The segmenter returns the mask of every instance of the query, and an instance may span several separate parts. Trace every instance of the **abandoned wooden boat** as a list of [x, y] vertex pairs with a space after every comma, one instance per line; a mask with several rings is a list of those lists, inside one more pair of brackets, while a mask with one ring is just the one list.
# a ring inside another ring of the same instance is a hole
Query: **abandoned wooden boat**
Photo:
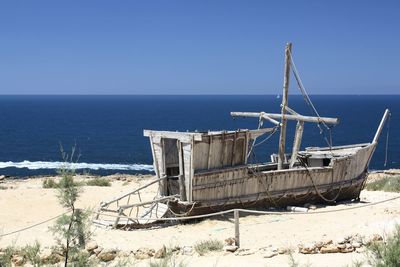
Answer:
[[[315, 109], [316, 116], [303, 116], [288, 107], [289, 74], [291, 67], [296, 70], [291, 55], [291, 44], [288, 44], [285, 51], [285, 72], [281, 110], [280, 114], [245, 112], [232, 112], [231, 116], [250, 117], [258, 117], [260, 122], [258, 129], [250, 130], [200, 132], [177, 132], [144, 130], [144, 135], [149, 137], [154, 163], [154, 169], [157, 179], [152, 183], [159, 183], [159, 195], [152, 201], [131, 204], [129, 199], [133, 194], [137, 194], [140, 190], [136, 190], [111, 201], [102, 203], [99, 211], [100, 215], [110, 212], [118, 215], [113, 223], [114, 227], [123, 224], [140, 224], [149, 222], [148, 218], [160, 218], [167, 214], [175, 216], [188, 216], [235, 208], [258, 207], [284, 207], [288, 205], [301, 205], [307, 203], [331, 203], [341, 200], [358, 198], [365, 182], [369, 164], [376, 147], [382, 129], [389, 114], [386, 109], [372, 142], [368, 143], [339, 146], [317, 147], [310, 147], [300, 152], [304, 123], [315, 123], [323, 125], [335, 125], [340, 121], [336, 118], [320, 117]], [[279, 153], [271, 155], [271, 162], [266, 163], [250, 164], [248, 158], [256, 139], [262, 135], [275, 133], [280, 132]], [[298, 121], [291, 154], [285, 154], [286, 140], [286, 125], [289, 120]], [[275, 126], [271, 128], [261, 128], [264, 121], [270, 122]], [[294, 72], [299, 87], [303, 87], [296, 71]], [[148, 206], [139, 213], [139, 207]], [[137, 211], [132, 213], [132, 208]]]

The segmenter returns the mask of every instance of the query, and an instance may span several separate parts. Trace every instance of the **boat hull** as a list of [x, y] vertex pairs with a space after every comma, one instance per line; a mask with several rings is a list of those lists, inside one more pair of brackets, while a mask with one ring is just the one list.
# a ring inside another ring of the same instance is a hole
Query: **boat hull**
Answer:
[[367, 172], [358, 178], [353, 180], [351, 185], [333, 188], [323, 193], [322, 196], [327, 199], [333, 201], [326, 201], [317, 193], [311, 187], [309, 193], [289, 193], [278, 196], [271, 197], [247, 198], [247, 199], [234, 202], [229, 202], [221, 204], [214, 202], [204, 202], [191, 203], [178, 201], [169, 203], [169, 206], [175, 213], [187, 216], [206, 214], [226, 210], [238, 208], [248, 209], [255, 208], [267, 209], [276, 208], [280, 209], [289, 206], [302, 206], [306, 204], [322, 204], [335, 205], [338, 201], [349, 200], [357, 200], [364, 185], [365, 179]]
[[290, 205], [318, 204], [322, 203], [333, 204], [338, 201], [355, 199], [359, 198], [360, 193], [366, 180], [368, 164], [375, 147], [372, 143], [363, 147], [354, 148], [340, 151], [339, 156], [332, 158], [328, 167], [300, 167], [292, 169], [264, 171], [247, 166], [215, 171], [203, 172], [194, 175], [193, 184], [193, 202], [187, 202], [177, 201], [170, 204], [170, 208], [176, 213], [191, 215], [202, 214], [235, 208], [281, 208]]

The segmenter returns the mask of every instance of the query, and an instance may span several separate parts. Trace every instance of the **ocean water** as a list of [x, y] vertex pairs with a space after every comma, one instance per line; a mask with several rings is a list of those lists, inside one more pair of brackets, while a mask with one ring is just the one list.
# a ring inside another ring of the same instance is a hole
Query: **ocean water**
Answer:
[[[247, 128], [252, 129], [258, 127], [258, 120], [247, 118], [232, 118], [229, 113], [233, 111], [253, 111], [280, 112], [280, 99], [273, 95], [241, 96], [210, 96], [0, 96], [0, 175], [21, 176], [52, 174], [62, 165], [60, 146], [69, 153], [72, 147], [76, 146], [79, 157], [74, 167], [79, 171], [102, 175], [116, 173], [152, 173], [152, 160], [149, 141], [143, 134], [143, 129], [193, 131]], [[387, 168], [400, 168], [400, 95], [392, 96], [383, 95], [365, 96], [316, 95], [311, 97], [321, 116], [340, 118], [340, 124], [331, 129], [333, 145], [371, 142], [386, 107], [392, 112], [390, 124]], [[316, 124], [306, 123], [303, 138], [302, 148], [309, 146], [326, 146], [326, 139], [331, 138], [327, 130], [321, 134]], [[271, 154], [277, 152], [279, 132], [256, 149], [251, 161], [267, 162]], [[384, 169], [387, 126], [380, 137], [379, 145], [371, 162], [370, 169]], [[289, 98], [289, 106], [298, 112], [308, 116], [313, 114], [301, 96], [296, 95]], [[295, 122], [289, 122], [288, 135], [288, 150], [292, 144]], [[264, 127], [273, 127], [266, 121]]]

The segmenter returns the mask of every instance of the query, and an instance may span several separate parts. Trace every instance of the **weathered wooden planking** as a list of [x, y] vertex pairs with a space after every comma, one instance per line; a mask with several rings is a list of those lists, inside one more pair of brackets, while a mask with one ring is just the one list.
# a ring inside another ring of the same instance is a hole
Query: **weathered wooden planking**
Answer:
[[373, 148], [373, 144], [355, 151], [353, 155], [334, 159], [331, 167], [322, 167], [269, 171], [256, 173], [252, 174], [247, 167], [227, 169], [223, 171], [203, 173], [196, 173], [193, 179], [193, 201], [217, 201], [231, 198], [233, 202], [244, 196], [263, 194], [268, 193], [275, 196], [277, 192], [283, 193], [296, 191], [303, 194], [309, 191], [315, 191], [314, 185], [323, 193], [328, 192], [334, 184], [344, 184], [349, 182], [365, 173], [369, 156]]
[[234, 132], [232, 133], [223, 133], [216, 135], [204, 136], [202, 141], [195, 141], [193, 152], [194, 156], [194, 171], [202, 170], [215, 169], [231, 166], [241, 165], [245, 163], [245, 158], [246, 132]]

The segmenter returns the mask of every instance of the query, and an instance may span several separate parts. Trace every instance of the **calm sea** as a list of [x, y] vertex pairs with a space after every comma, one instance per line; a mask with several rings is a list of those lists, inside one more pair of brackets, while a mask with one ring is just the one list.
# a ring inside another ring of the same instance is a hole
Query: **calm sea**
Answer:
[[[79, 172], [89, 172], [95, 174], [130, 173], [152, 173], [152, 158], [148, 139], [143, 136], [143, 129], [193, 131], [247, 128], [256, 128], [258, 124], [257, 119], [231, 118], [229, 112], [234, 111], [253, 111], [280, 112], [280, 99], [270, 95], [258, 95], [256, 96], [0, 96], [0, 175], [23, 176], [46, 174], [53, 174], [60, 165], [61, 158], [60, 145], [68, 152], [75, 145], [80, 156], [75, 166]], [[336, 96], [315, 96], [311, 97], [321, 116], [340, 118], [340, 124], [332, 129], [333, 145], [370, 142], [374, 135], [385, 108], [390, 108], [391, 114], [387, 167], [400, 169], [400, 96]], [[329, 139], [329, 132], [321, 133], [316, 124], [306, 123], [302, 148], [309, 146], [326, 146], [325, 136]], [[279, 133], [258, 147], [252, 159], [261, 162], [269, 160], [269, 155], [277, 151]], [[371, 162], [370, 169], [384, 169], [387, 127], [380, 137], [379, 145]], [[305, 115], [313, 115], [301, 96], [290, 96], [289, 106]], [[289, 149], [292, 143], [294, 124], [292, 121], [288, 130]], [[270, 127], [266, 121], [265, 126]]]

